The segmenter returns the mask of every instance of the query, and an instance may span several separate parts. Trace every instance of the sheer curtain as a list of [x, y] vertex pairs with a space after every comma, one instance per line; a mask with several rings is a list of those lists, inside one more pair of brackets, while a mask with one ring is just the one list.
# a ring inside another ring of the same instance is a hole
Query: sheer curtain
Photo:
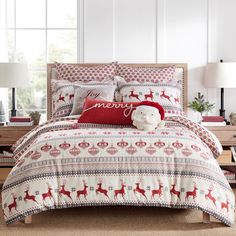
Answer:
[[[7, 0], [0, 0], [0, 63], [3, 62], [8, 62], [7, 37]], [[8, 98], [7, 93], [8, 95], [8, 89], [4, 88], [0, 88], [0, 101], [2, 101], [4, 108], [7, 116], [6, 119], [8, 119], [8, 110]]]

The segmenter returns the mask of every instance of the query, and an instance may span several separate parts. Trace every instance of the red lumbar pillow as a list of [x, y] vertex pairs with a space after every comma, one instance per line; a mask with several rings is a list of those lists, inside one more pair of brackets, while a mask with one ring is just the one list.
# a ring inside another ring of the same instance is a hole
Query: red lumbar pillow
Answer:
[[132, 125], [131, 115], [133, 110], [141, 103], [137, 102], [111, 102], [99, 100], [94, 100], [87, 98], [86, 99], [83, 107], [83, 111], [81, 115], [78, 120], [78, 123], [91, 123], [104, 124], [125, 125]]

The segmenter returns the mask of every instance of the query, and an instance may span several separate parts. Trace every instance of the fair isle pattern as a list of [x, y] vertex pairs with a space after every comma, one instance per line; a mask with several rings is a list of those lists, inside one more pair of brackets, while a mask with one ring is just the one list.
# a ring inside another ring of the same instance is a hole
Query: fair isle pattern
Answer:
[[11, 147], [11, 151], [15, 153], [13, 157], [16, 161], [18, 158], [18, 154], [20, 158], [20, 154], [24, 152], [23, 150], [26, 149], [37, 136], [43, 133], [62, 129], [73, 129], [73, 127], [79, 118], [75, 116], [73, 117], [61, 117], [53, 118], [37, 126], [29, 132], [27, 133], [23, 136]]
[[221, 145], [219, 141], [213, 133], [212, 133], [203, 126], [197, 123], [193, 122], [193, 121], [182, 116], [175, 116], [171, 117], [172, 116], [164, 118], [167, 121], [174, 121], [185, 126], [196, 134], [211, 150], [215, 158], [219, 157], [223, 150]]
[[141, 83], [151, 82], [152, 83], [161, 83], [167, 81], [173, 80], [175, 71], [175, 67], [173, 66], [160, 68], [156, 68], [148, 67], [150, 68], [138, 67], [131, 67], [124, 65], [122, 65], [118, 64], [117, 69], [117, 73], [115, 74], [125, 79], [126, 82], [137, 81]]
[[67, 83], [53, 80], [51, 85], [53, 89], [52, 92], [52, 116], [56, 118], [56, 117], [60, 117], [67, 116], [71, 113], [73, 105], [74, 95], [74, 88], [72, 83], [68, 82]]
[[99, 66], [87, 67], [81, 67], [75, 64], [75, 65], [63, 63], [55, 63], [56, 68], [58, 75], [58, 80], [78, 81], [87, 82], [95, 80], [100, 81], [106, 79], [112, 79], [115, 75], [117, 64], [118, 63], [114, 62], [109, 64]]
[[[79, 129], [86, 129], [95, 128], [104, 129], [108, 129], [116, 127], [117, 129], [121, 129], [129, 127], [129, 126], [118, 125], [114, 126], [115, 125], [101, 124], [82, 124], [77, 123], [78, 117], [62, 117], [60, 118], [55, 118], [48, 121], [38, 126], [26, 134], [13, 145], [11, 149], [14, 151], [14, 157], [16, 160], [19, 159], [26, 149], [32, 144], [36, 137], [43, 133], [62, 130]], [[179, 116], [168, 116], [170, 117], [165, 117], [166, 127], [174, 128], [176, 125], [176, 121], [179, 127], [186, 127], [196, 134], [197, 134], [204, 144], [209, 146], [215, 158], [217, 158], [222, 152], [222, 147], [219, 141], [214, 134], [209, 132], [206, 128], [197, 123], [196, 123], [185, 117]], [[141, 131], [135, 131], [134, 135], [135, 134], [140, 134]], [[147, 132], [148, 135], [153, 134], [154, 131]], [[176, 133], [177, 137], [181, 134]], [[191, 137], [194, 138], [194, 136]]]
[[8, 224], [20, 220], [25, 216], [41, 212], [49, 209], [93, 205], [135, 205], [158, 206], [180, 208], [191, 208], [200, 209], [212, 215], [228, 225], [234, 225], [234, 195], [215, 158], [212, 152], [215, 148], [221, 153], [221, 147], [216, 144], [210, 133], [198, 136], [205, 133], [204, 129], [195, 134], [200, 125], [194, 123], [183, 117], [167, 117], [167, 124], [164, 128], [149, 132], [141, 131], [131, 127], [123, 127], [100, 125], [77, 124], [75, 119], [58, 119], [40, 126], [18, 142], [15, 152], [21, 151], [15, 166], [4, 184], [2, 194], [2, 204], [5, 219]]
[[139, 83], [135, 82], [131, 83], [118, 83], [117, 99], [121, 99], [118, 101], [127, 102], [131, 102], [148, 101], [157, 102], [164, 107], [165, 113], [175, 115], [183, 115], [183, 110], [181, 104], [182, 104], [181, 97], [181, 92], [182, 90], [180, 81], [170, 80], [172, 81], [167, 81], [163, 83]]

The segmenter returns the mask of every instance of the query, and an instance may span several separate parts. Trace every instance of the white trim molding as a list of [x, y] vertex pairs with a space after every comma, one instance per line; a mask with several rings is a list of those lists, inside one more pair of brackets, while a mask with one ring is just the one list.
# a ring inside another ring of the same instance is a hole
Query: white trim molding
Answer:
[[207, 62], [216, 62], [217, 60], [217, 30], [216, 13], [216, 1], [214, 0], [207, 0]]
[[77, 5], [77, 59], [78, 63], [84, 63], [84, 27], [84, 17], [85, 7], [84, 0], [78, 0]]
[[166, 0], [156, 0], [156, 12], [157, 10], [156, 16], [157, 23], [156, 21], [156, 63], [161, 63], [166, 62]]

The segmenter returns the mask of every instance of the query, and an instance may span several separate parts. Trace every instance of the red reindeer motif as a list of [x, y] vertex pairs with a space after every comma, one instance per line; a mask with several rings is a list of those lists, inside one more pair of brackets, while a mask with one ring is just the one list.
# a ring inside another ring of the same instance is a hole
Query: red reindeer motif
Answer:
[[208, 189], [208, 194], [205, 194], [205, 197], [208, 201], [208, 199], [212, 201], [216, 208], [216, 199], [213, 195], [212, 197], [213, 185], [212, 186], [211, 184], [210, 189]]
[[9, 213], [13, 213], [12, 212], [13, 207], [17, 212], [17, 201], [16, 203], [17, 198], [15, 194], [13, 193], [12, 192], [13, 202], [12, 203], [8, 205]]
[[69, 100], [70, 100], [74, 98], [74, 94], [69, 94]]
[[175, 103], [179, 103], [180, 101], [179, 97], [178, 96], [174, 98]]
[[159, 181], [161, 180], [158, 180], [159, 186], [159, 188], [157, 189], [152, 190], [152, 198], [156, 197], [155, 196], [155, 195], [159, 195], [160, 198], [163, 194], [162, 192], [163, 184]]
[[152, 102], [154, 97], [153, 94], [154, 93], [150, 88], [150, 93], [148, 94], [144, 94], [144, 95], [146, 101], [149, 97], [150, 98]]
[[172, 103], [170, 99], [170, 96], [166, 95], [164, 90], [163, 90], [161, 95], [159, 96], [163, 99], [164, 98], [168, 100]]
[[171, 196], [172, 195], [176, 195], [180, 200], [180, 191], [178, 191], [175, 189], [176, 185], [176, 181], [172, 186], [171, 184], [172, 187], [170, 191]]
[[87, 188], [89, 187], [85, 184], [87, 183], [83, 180], [84, 188], [82, 190], [78, 190], [77, 193], [77, 198], [80, 199], [80, 195], [83, 195], [86, 200], [87, 200], [86, 196], [88, 195]]
[[62, 195], [66, 196], [72, 200], [71, 196], [71, 192], [67, 190], [65, 190], [66, 181], [64, 180], [62, 185], [60, 186], [61, 188], [59, 192], [59, 195], [62, 196]]
[[134, 191], [135, 195], [137, 193], [139, 193], [146, 198], [147, 198], [145, 194], [146, 191], [144, 189], [140, 188], [141, 180], [140, 178], [139, 183], [135, 183], [136, 187], [133, 191]]
[[36, 196], [34, 195], [30, 195], [29, 192], [29, 185], [26, 186], [24, 201], [31, 200], [37, 203], [38, 203], [36, 200]]
[[130, 91], [129, 99], [130, 98], [132, 97], [135, 98], [140, 101], [142, 100], [139, 99], [139, 95], [134, 93], [134, 89], [131, 90], [133, 91]]
[[224, 208], [228, 211], [226, 212], [229, 212], [229, 202], [228, 197], [226, 201], [227, 202], [221, 202], [221, 209], [225, 209]]
[[186, 194], [185, 200], [189, 199], [187, 198], [191, 196], [192, 196], [195, 203], [195, 199], [197, 196], [197, 191], [198, 189], [195, 182], [194, 183], [194, 187], [193, 191], [187, 191]]
[[108, 194], [108, 190], [107, 189], [103, 189], [102, 186], [102, 179], [99, 179], [98, 188], [96, 190], [96, 194], [101, 193], [105, 195], [105, 196], [109, 198]]
[[49, 184], [47, 182], [48, 190], [47, 192], [42, 194], [43, 201], [45, 201], [46, 198], [49, 198], [51, 201], [52, 195], [51, 191], [53, 190]]
[[61, 101], [65, 102], [65, 98], [66, 97], [62, 96], [62, 92], [59, 96], [58, 101], [57, 99], [58, 102]]
[[125, 188], [126, 186], [123, 182], [123, 180], [121, 180], [121, 189], [115, 190], [114, 191], [115, 196], [114, 194], [116, 200], [119, 193], [120, 194], [121, 194], [124, 200], [125, 198], [124, 199], [125, 192]]

